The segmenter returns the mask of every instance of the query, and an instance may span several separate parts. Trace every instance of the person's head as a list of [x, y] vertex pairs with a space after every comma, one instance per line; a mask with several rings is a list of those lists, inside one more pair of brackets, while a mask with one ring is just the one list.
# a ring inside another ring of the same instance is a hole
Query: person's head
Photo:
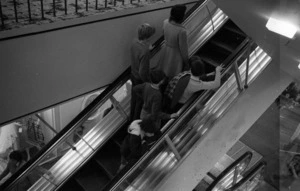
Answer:
[[176, 22], [177, 23], [182, 23], [184, 19], [186, 8], [186, 6], [181, 4], [177, 5], [176, 5], [172, 7], [170, 14], [170, 16], [169, 20], [172, 21]]
[[155, 28], [153, 27], [149, 24], [147, 23], [145, 23], [141, 25], [138, 28], [138, 39], [141, 40], [146, 40], [153, 36], [155, 33]]
[[154, 134], [155, 130], [155, 128], [154, 119], [152, 117], [148, 117], [144, 119], [143, 119], [141, 123], [140, 124], [141, 130], [147, 135], [149, 135]]
[[166, 76], [165, 75], [163, 71], [159, 70], [158, 70], [154, 69], [156, 70], [151, 70], [150, 75], [150, 79], [151, 83], [156, 84], [162, 83]]
[[16, 165], [18, 163], [22, 162], [23, 161], [23, 157], [21, 152], [19, 151], [14, 151], [9, 154], [9, 158], [12, 163]]
[[191, 71], [192, 75], [195, 76], [199, 77], [205, 74], [205, 66], [202, 60], [198, 57], [198, 58], [194, 60], [190, 63]]

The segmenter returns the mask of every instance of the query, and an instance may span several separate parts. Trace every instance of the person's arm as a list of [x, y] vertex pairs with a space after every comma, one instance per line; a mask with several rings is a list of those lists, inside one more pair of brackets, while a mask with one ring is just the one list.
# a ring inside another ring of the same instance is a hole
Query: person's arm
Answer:
[[150, 57], [150, 51], [148, 50], [144, 52], [140, 60], [139, 69], [139, 74], [141, 78], [144, 82], [147, 82], [151, 81], [149, 79], [150, 77], [149, 78]]
[[222, 69], [221, 67], [217, 67], [216, 70], [215, 80], [210, 82], [203, 81], [202, 84], [201, 89], [214, 89], [219, 87], [220, 86], [221, 74], [221, 69]]
[[169, 119], [172, 117], [169, 114], [162, 112], [162, 107], [161, 102], [162, 104], [162, 98], [157, 96], [152, 99], [153, 100], [151, 108], [151, 114], [154, 118], [155, 119], [159, 118], [162, 119]]
[[187, 34], [186, 30], [184, 30], [180, 32], [178, 37], [180, 52], [183, 59], [183, 69], [184, 71], [189, 69], [188, 58], [188, 49], [187, 38]]

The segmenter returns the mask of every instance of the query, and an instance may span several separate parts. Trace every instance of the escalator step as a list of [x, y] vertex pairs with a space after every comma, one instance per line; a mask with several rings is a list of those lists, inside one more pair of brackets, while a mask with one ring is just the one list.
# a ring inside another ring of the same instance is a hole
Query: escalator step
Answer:
[[101, 148], [93, 158], [102, 168], [106, 171], [110, 178], [114, 178], [113, 177], [116, 173], [119, 167], [120, 163], [121, 156], [120, 153], [120, 147], [114, 141], [110, 141], [106, 143], [103, 148]]
[[90, 162], [81, 169], [80, 170], [75, 176], [75, 180], [87, 191], [98, 191], [104, 188], [104, 186], [111, 180], [101, 168], [99, 168], [98, 164], [94, 163], [93, 160]]
[[71, 179], [58, 190], [60, 191], [85, 191], [83, 187], [75, 180], [73, 179]]
[[224, 25], [224, 26], [223, 28], [231, 32], [238, 34], [238, 35], [246, 37], [246, 34], [234, 23], [230, 20]]

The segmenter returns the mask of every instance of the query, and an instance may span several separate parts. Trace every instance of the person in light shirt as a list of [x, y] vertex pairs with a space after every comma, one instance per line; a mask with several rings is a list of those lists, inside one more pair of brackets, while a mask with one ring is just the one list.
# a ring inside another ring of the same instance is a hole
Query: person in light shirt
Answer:
[[205, 72], [205, 66], [202, 60], [198, 57], [199, 58], [193, 61], [192, 61], [190, 65], [191, 69], [191, 76], [187, 86], [184, 91], [183, 94], [179, 100], [179, 104], [183, 104], [187, 102], [187, 101], [194, 93], [199, 91], [202, 90], [206, 90], [218, 88], [220, 86], [221, 72], [222, 68], [221, 66], [217, 66], [215, 70], [215, 79], [212, 81], [206, 81], [203, 79], [207, 76]]

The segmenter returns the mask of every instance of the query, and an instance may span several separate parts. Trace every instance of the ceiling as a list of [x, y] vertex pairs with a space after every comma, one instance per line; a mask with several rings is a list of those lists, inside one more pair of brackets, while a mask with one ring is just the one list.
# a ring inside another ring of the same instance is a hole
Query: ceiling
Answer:
[[[278, 64], [278, 68], [284, 71], [300, 81], [300, 70], [297, 68], [300, 61], [300, 0], [213, 0], [232, 20], [271, 56], [273, 60], [272, 64]], [[265, 26], [270, 16], [279, 19], [287, 20], [297, 26], [298, 30], [293, 40], [281, 36], [268, 30]]]

